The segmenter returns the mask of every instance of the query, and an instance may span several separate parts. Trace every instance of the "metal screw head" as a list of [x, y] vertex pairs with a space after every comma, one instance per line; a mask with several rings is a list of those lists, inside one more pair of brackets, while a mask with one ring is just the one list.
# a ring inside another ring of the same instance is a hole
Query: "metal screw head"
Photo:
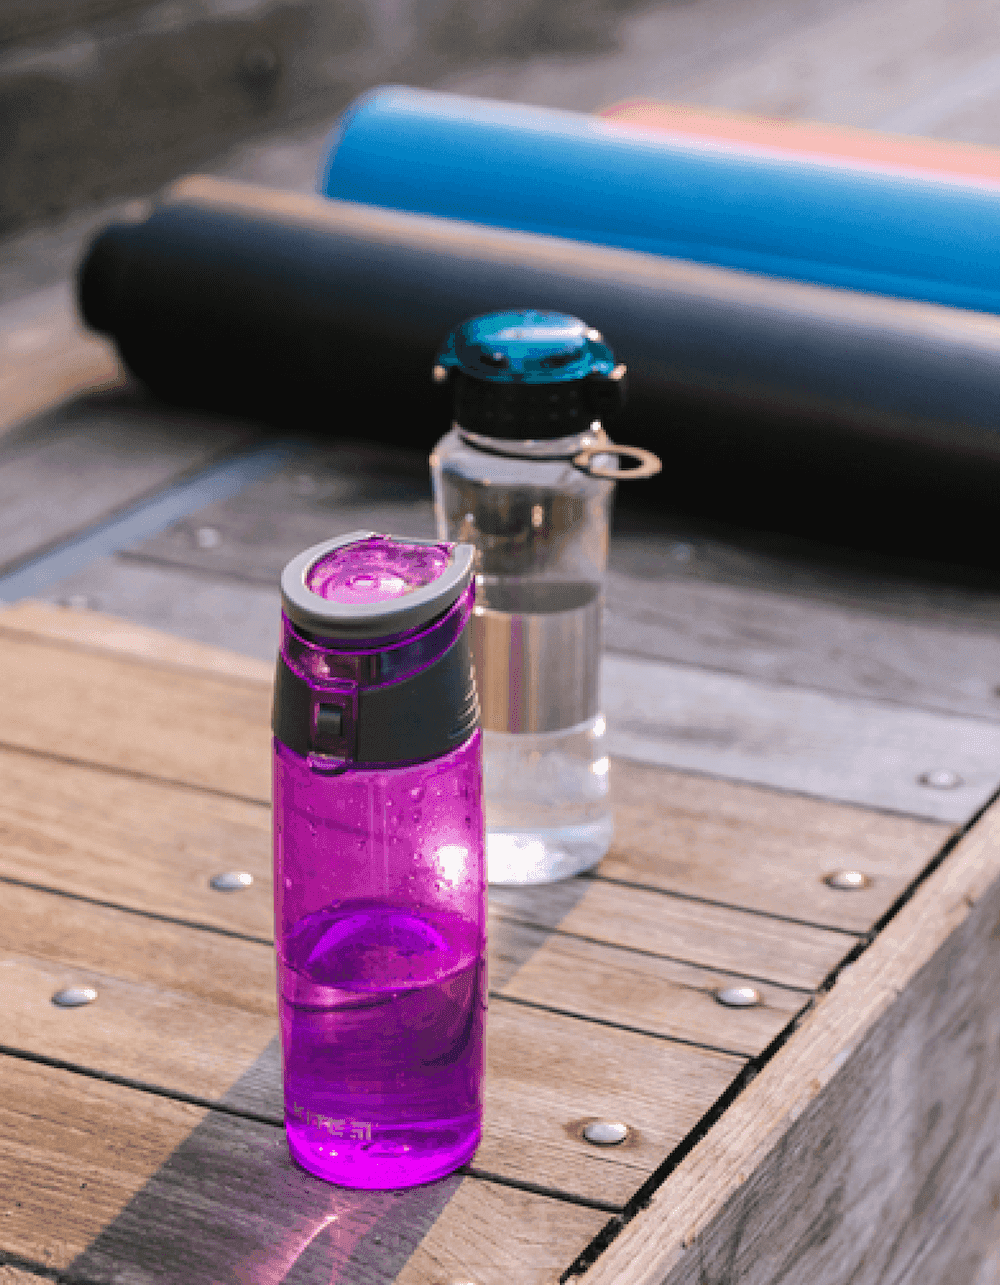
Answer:
[[931, 788], [940, 789], [952, 789], [964, 784], [962, 779], [956, 772], [946, 769], [935, 769], [927, 772], [918, 777], [918, 783]]
[[583, 1137], [590, 1143], [600, 1146], [609, 1146], [621, 1144], [628, 1136], [628, 1127], [621, 1122], [601, 1120], [596, 1120], [588, 1123], [583, 1130]]
[[855, 870], [841, 870], [825, 875], [824, 882], [833, 889], [842, 891], [861, 890], [869, 888], [872, 882], [870, 878], [862, 872]]
[[195, 533], [195, 540], [199, 548], [204, 549], [213, 549], [218, 547], [222, 541], [221, 533], [215, 528], [206, 526], [198, 528]]
[[56, 991], [51, 998], [51, 1002], [58, 1007], [73, 1008], [87, 1005], [95, 1001], [98, 996], [97, 991], [89, 987], [68, 987]]
[[741, 986], [732, 986], [719, 989], [715, 994], [716, 1001], [726, 1007], [739, 1008], [745, 1008], [757, 1006], [762, 1001], [759, 994], [752, 986], [745, 985]]
[[240, 890], [250, 887], [254, 882], [252, 874], [244, 871], [231, 871], [218, 874], [210, 880], [210, 886], [215, 890], [227, 892]]

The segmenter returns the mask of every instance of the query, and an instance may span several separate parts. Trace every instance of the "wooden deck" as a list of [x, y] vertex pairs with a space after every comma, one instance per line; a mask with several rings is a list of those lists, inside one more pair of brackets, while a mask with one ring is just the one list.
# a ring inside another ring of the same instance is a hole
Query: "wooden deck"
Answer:
[[[473, 1166], [448, 1180], [404, 1193], [352, 1193], [319, 1183], [289, 1163], [281, 1125], [270, 893], [269, 712], [278, 571], [288, 556], [334, 530], [370, 525], [421, 534], [431, 531], [424, 460], [347, 442], [306, 446], [268, 477], [73, 571], [74, 547], [193, 478], [260, 445], [259, 429], [163, 411], [120, 382], [109, 353], [62, 321], [59, 355], [43, 342], [7, 375], [21, 419], [0, 442], [0, 573], [5, 583], [48, 556], [63, 577], [0, 612], [0, 989], [0, 1282], [112, 1285], [125, 1281], [470, 1285], [723, 1285], [970, 1285], [982, 1269], [1000, 1200], [996, 1051], [1000, 1038], [1000, 814], [987, 807], [1000, 782], [998, 595], [843, 567], [627, 514], [613, 542], [605, 680], [618, 837], [596, 873], [545, 888], [493, 890], [486, 1126]], [[630, 1136], [620, 1147], [594, 1147], [581, 1134], [591, 1119], [624, 1121]], [[50, 996], [66, 985], [94, 987], [99, 999], [80, 1009], [56, 1008]], [[757, 1007], [725, 1008], [715, 994], [730, 984], [756, 988]], [[208, 882], [227, 869], [252, 873], [252, 887], [227, 895]], [[82, 382], [112, 387], [67, 398], [69, 352]], [[825, 876], [858, 869], [871, 884], [841, 892]], [[946, 769], [961, 779], [942, 789], [920, 779]]]

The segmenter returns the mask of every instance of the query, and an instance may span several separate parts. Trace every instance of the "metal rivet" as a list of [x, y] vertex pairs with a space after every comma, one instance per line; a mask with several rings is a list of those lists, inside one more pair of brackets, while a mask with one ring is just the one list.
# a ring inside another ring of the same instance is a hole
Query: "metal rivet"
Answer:
[[52, 995], [51, 1002], [60, 1007], [73, 1008], [87, 1005], [95, 1001], [98, 997], [96, 990], [88, 987], [68, 987], [59, 990]]
[[756, 1007], [761, 1001], [759, 993], [752, 987], [744, 985], [727, 987], [718, 990], [715, 994], [716, 1001], [726, 1007], [741, 1008]]
[[680, 563], [687, 563], [691, 561], [694, 555], [694, 550], [691, 545], [684, 543], [675, 543], [669, 546], [668, 552], [672, 559]]
[[587, 1124], [583, 1130], [583, 1137], [589, 1142], [595, 1145], [602, 1146], [618, 1145], [628, 1137], [628, 1127], [620, 1122], [601, 1120], [595, 1120]]
[[842, 891], [861, 890], [866, 889], [871, 886], [872, 881], [868, 876], [858, 870], [843, 870], [830, 873], [824, 878], [824, 882], [831, 888]]
[[199, 548], [206, 549], [212, 549], [218, 547], [222, 541], [221, 533], [215, 528], [211, 527], [201, 527], [196, 530], [195, 535], [195, 539]]
[[922, 774], [918, 779], [919, 783], [930, 788], [941, 789], [953, 789], [963, 784], [962, 778], [956, 773], [947, 769], [935, 769]]
[[210, 881], [210, 886], [216, 890], [229, 892], [249, 888], [253, 883], [253, 877], [250, 873], [242, 871], [229, 871], [214, 876]]
[[432, 370], [432, 378], [435, 383], [442, 384], [446, 382], [448, 378], [448, 370], [443, 366], [437, 363]]

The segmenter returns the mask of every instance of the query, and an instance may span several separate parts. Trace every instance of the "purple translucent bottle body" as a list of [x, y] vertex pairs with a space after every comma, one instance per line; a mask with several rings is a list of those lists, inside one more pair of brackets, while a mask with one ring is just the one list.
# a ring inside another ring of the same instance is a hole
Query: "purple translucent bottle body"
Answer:
[[274, 804], [276, 930], [286, 1129], [292, 1156], [320, 1178], [351, 1187], [397, 1189], [438, 1178], [471, 1158], [480, 1138], [486, 981], [486, 879], [483, 835], [481, 746], [468, 626], [473, 604], [472, 547], [355, 532], [306, 551], [287, 566], [282, 578], [283, 626], [275, 697]]

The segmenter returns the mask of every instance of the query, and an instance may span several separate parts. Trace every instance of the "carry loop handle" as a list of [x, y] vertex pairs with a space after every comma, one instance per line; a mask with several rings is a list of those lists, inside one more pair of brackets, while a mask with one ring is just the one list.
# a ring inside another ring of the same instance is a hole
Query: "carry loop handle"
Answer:
[[[572, 458], [572, 465], [589, 476], [610, 480], [639, 480], [653, 477], [661, 471], [662, 463], [656, 454], [644, 448], [618, 445], [609, 443], [596, 444], [586, 447]], [[627, 468], [613, 467], [592, 464], [593, 457], [603, 455], [611, 455], [626, 459], [638, 461], [635, 467]]]

